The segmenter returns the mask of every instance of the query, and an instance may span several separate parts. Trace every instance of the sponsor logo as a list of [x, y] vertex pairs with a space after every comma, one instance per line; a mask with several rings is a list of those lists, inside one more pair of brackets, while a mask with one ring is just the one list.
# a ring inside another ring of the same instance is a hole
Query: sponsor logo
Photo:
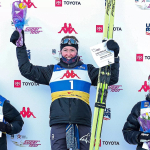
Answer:
[[28, 145], [30, 147], [39, 147], [37, 146], [42, 145], [37, 143], [41, 141], [37, 140], [25, 140], [23, 144], [24, 145]]
[[113, 27], [113, 31], [122, 31], [122, 28], [120, 27]]
[[96, 25], [96, 33], [103, 33], [103, 25]]
[[139, 0], [135, 0], [136, 3], [140, 1]]
[[121, 85], [112, 85], [108, 87], [108, 90], [110, 90], [110, 92], [121, 92], [119, 91], [124, 89], [119, 88], [123, 86]]
[[90, 133], [88, 133], [88, 134], [80, 138], [80, 141], [84, 141], [86, 143], [90, 143]]
[[103, 145], [120, 145], [118, 141], [102, 141], [103, 143]]
[[0, 3], [0, 8], [1, 6], [1, 1]]
[[17, 88], [21, 88], [21, 80], [14, 80], [14, 87]]
[[70, 73], [68, 69], [64, 75], [62, 75], [64, 76], [59, 79], [63, 79], [64, 77], [68, 78], [72, 77], [70, 78], [75, 78], [76, 77], [80, 79], [80, 77], [78, 77], [78, 75], [74, 73], [74, 71], [72, 69]]
[[62, 7], [62, 0], [55, 0], [55, 7]]
[[33, 114], [33, 112], [31, 112], [29, 107], [27, 107], [27, 111], [26, 112], [25, 108], [24, 106], [21, 112], [20, 110], [20, 116], [21, 114], [23, 118], [27, 118], [25, 117], [30, 118], [32, 115], [34, 119], [35, 118], [36, 118]]
[[70, 22], [67, 28], [67, 23], [64, 23], [64, 27], [60, 28], [62, 29], [57, 33], [61, 33], [62, 31], [66, 34], [67, 33], [71, 34], [73, 32], [76, 34], [78, 34], [72, 26]]
[[[96, 32], [99, 33], [103, 33], [103, 25], [96, 25]], [[122, 31], [122, 28], [120, 27], [113, 27], [113, 31]]]
[[147, 22], [146, 25], [146, 35], [150, 35], [150, 22], [149, 25]]
[[81, 5], [80, 1], [64, 1], [64, 5]]
[[28, 139], [26, 135], [14, 134], [16, 135], [11, 136], [11, 140], [14, 145], [21, 147], [38, 147], [40, 145], [42, 144], [37, 143], [41, 141], [39, 140], [26, 140]]
[[106, 120], [110, 120], [111, 118], [111, 109], [110, 108], [106, 108], [104, 112], [104, 118], [102, 119]]
[[145, 102], [144, 105], [144, 107], [148, 107], [149, 106], [149, 102]]
[[30, 50], [26, 50], [27, 52], [28, 58], [30, 62], [31, 59], [31, 51]]
[[136, 54], [136, 61], [143, 61], [143, 54]]
[[42, 32], [44, 31], [39, 31], [39, 29], [43, 28], [41, 27], [27, 27], [25, 30], [26, 33], [35, 34], [40, 34], [38, 33]]
[[38, 8], [33, 4], [35, 3], [31, 2], [31, 0], [26, 1], [28, 0], [23, 0], [23, 2], [29, 7], [27, 8], [31, 8], [33, 6], [34, 8]]
[[52, 54], [55, 55], [56, 53], [56, 49], [52, 49]]
[[142, 85], [141, 89], [137, 91], [140, 92], [143, 90], [145, 91], [143, 92], [145, 92], [149, 91], [150, 93], [150, 87], [147, 83], [147, 81], [144, 81], [144, 85]]
[[[34, 82], [22, 82], [22, 85], [25, 86], [39, 86], [39, 84]], [[14, 87], [17, 88], [21, 88], [21, 80], [14, 80]]]
[[144, 57], [145, 59], [146, 60], [150, 60], [150, 56], [145, 56], [142, 54], [136, 54], [136, 61], [144, 61]]

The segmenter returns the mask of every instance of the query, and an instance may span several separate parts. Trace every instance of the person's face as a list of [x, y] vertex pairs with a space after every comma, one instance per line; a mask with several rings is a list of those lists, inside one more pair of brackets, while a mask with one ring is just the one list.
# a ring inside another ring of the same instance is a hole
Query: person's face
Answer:
[[71, 46], [65, 46], [62, 50], [61, 52], [62, 56], [66, 58], [66, 59], [70, 59], [76, 56], [77, 52], [76, 48], [75, 48]]

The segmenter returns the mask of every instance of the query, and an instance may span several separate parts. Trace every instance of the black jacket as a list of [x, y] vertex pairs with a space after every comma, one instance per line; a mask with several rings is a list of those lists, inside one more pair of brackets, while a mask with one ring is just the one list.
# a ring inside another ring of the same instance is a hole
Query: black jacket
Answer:
[[136, 150], [146, 150], [142, 148], [143, 143], [139, 142], [138, 138], [142, 132], [140, 130], [139, 132], [140, 126], [140, 125], [137, 118], [140, 116], [141, 102], [138, 102], [132, 109], [132, 110], [127, 119], [127, 121], [126, 121], [122, 131], [123, 131], [124, 138], [126, 141], [127, 142], [130, 144], [132, 144], [137, 145], [137, 146]]
[[[74, 123], [81, 124], [89, 126], [91, 126], [91, 111], [90, 106], [81, 100], [80, 99], [72, 98], [60, 98], [51, 103], [50, 112], [50, 127], [54, 124], [63, 123]], [[19, 48], [19, 47], [16, 48], [17, 52], [17, 56], [19, 64], [19, 69], [22, 75], [28, 79], [41, 84], [49, 85], [50, 80], [52, 76], [53, 72], [54, 65], [48, 65], [47, 67], [35, 66], [30, 63], [28, 59], [25, 46], [24, 46]], [[112, 85], [118, 82], [119, 70], [119, 58], [116, 58], [114, 63], [111, 68], [111, 77], [109, 85]], [[96, 86], [98, 77], [99, 69], [94, 67], [90, 64], [87, 65], [88, 69], [88, 74], [92, 82], [92, 85]], [[78, 60], [78, 63], [76, 62], [72, 64], [68, 65], [65, 63], [61, 61], [57, 64], [61, 66], [61, 67], [68, 68], [73, 68], [77, 66], [79, 66], [83, 64], [84, 63]]]
[[[14, 108], [16, 107], [13, 107], [10, 103], [5, 100], [5, 101], [3, 105], [3, 113], [5, 121], [9, 123], [11, 127], [11, 132], [7, 134], [11, 134], [10, 135], [19, 133], [22, 129], [22, 127], [24, 123], [21, 117], [19, 112]], [[7, 150], [7, 145], [6, 134], [2, 134], [2, 137], [0, 139], [0, 150]]]

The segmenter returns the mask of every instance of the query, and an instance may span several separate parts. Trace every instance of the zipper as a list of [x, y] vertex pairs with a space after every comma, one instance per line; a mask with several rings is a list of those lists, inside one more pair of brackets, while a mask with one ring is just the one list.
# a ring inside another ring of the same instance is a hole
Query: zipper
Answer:
[[70, 102], [71, 99], [69, 97], [69, 124], [71, 124], [71, 100]]

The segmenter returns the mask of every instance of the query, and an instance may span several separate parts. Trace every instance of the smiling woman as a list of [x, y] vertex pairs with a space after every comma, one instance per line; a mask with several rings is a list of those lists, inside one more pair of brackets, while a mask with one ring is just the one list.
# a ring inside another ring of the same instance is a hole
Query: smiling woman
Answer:
[[[90, 91], [90, 87], [97, 85], [98, 78], [99, 68], [95, 68], [92, 64], [84, 64], [80, 59], [78, 55], [78, 39], [74, 36], [66, 36], [61, 39], [60, 46], [60, 52], [62, 56], [58, 64], [53, 65], [49, 65], [46, 67], [32, 65], [29, 60], [27, 55], [25, 43], [24, 42], [22, 47], [18, 47], [16, 48], [19, 67], [21, 74], [28, 79], [41, 84], [49, 85], [51, 90], [51, 98], [52, 102], [50, 108], [50, 122], [51, 132], [50, 136], [51, 144], [51, 150], [59, 150], [57, 149], [66, 150], [72, 148], [72, 150], [78, 149], [83, 150], [88, 150], [90, 142], [91, 122], [91, 110], [89, 102]], [[111, 67], [111, 76], [109, 84], [110, 85], [117, 83], [119, 74], [119, 57], [117, 57], [119, 52], [119, 46], [113, 39], [107, 42], [108, 49], [114, 50], [115, 54], [115, 63]], [[11, 42], [15, 44], [19, 37], [18, 31], [14, 31], [11, 37]], [[24, 39], [24, 31], [22, 31], [22, 36]], [[81, 140], [85, 138], [85, 136], [87, 140]]]

